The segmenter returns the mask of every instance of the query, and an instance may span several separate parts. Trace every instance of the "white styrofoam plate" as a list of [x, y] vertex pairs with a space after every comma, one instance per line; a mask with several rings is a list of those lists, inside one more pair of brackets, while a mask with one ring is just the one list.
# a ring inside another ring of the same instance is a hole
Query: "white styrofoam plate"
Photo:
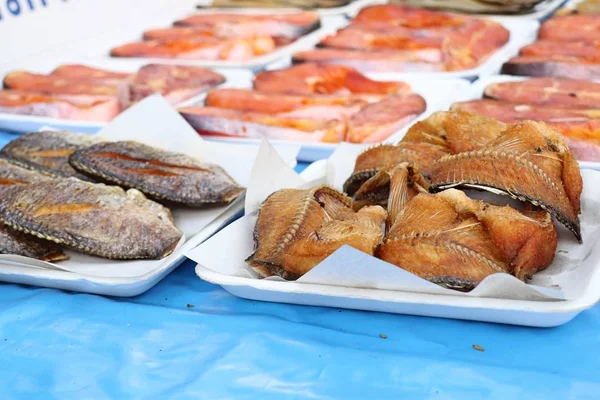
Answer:
[[[202, 260], [197, 259], [196, 274], [202, 279], [221, 286], [235, 296], [254, 300], [351, 309], [468, 320], [540, 327], [553, 327], [569, 322], [581, 312], [592, 307], [600, 298], [600, 270], [597, 266], [600, 261], [600, 252], [592, 250], [585, 261], [587, 270], [593, 266], [591, 273], [581, 291], [573, 298], [552, 301], [513, 299], [493, 297], [473, 297], [388, 289], [377, 289], [365, 287], [356, 287], [321, 284], [313, 282], [284, 282], [280, 280], [260, 279], [224, 273], [213, 262], [212, 268], [202, 265]], [[302, 178], [307, 181], [319, 181], [327, 172], [327, 163], [323, 160], [313, 164], [302, 173]], [[353, 260], [348, 260], [348, 266], [353, 265]], [[195, 258], [192, 250], [188, 257]], [[222, 265], [223, 269], [227, 271], [228, 266]], [[588, 174], [596, 173], [588, 170]]]
[[[400, 140], [405, 134], [409, 127], [417, 121], [426, 118], [436, 111], [447, 110], [453, 102], [464, 100], [470, 91], [470, 82], [460, 79], [432, 79], [421, 75], [417, 75], [386, 73], [388, 74], [366, 74], [370, 79], [381, 81], [402, 81], [410, 84], [414, 91], [422, 96], [427, 104], [426, 110], [408, 125], [386, 139], [384, 143], [394, 143]], [[307, 162], [326, 158], [337, 148], [338, 144], [324, 143], [295, 142], [282, 140], [269, 140], [274, 144], [292, 144], [302, 146], [298, 159]], [[228, 137], [217, 137], [205, 136], [209, 140], [234, 143], [258, 143], [261, 139]], [[232, 87], [247, 89], [252, 88], [252, 80], [244, 79], [240, 79], [231, 82]]]
[[[90, 133], [94, 133], [109, 123], [105, 121], [84, 121], [16, 114], [0, 112], [0, 130], [19, 132], [30, 132], [39, 130], [42, 126], [49, 126], [59, 129]], [[149, 62], [137, 60], [128, 60], [119, 62], [109, 59], [92, 60], [70, 59], [57, 63], [53, 62], [39, 63], [32, 65], [14, 65], [4, 71], [0, 71], [0, 76], [5, 76], [8, 72], [16, 70], [23, 70], [34, 73], [47, 74], [51, 72], [60, 65], [69, 64], [83, 64], [87, 66], [119, 72], [134, 73]], [[224, 76], [226, 81], [217, 87], [226, 88], [243, 78], [250, 79], [252, 75], [249, 71], [233, 69], [214, 69], [214, 71]], [[201, 93], [174, 106], [183, 107], [196, 104], [204, 99], [206, 93]]]
[[[470, 94], [467, 99], [461, 101], [481, 99], [483, 96], [484, 91], [486, 87], [492, 84], [502, 82], [509, 82], [522, 81], [530, 78], [528, 77], [521, 76], [501, 75], [493, 76], [482, 78], [473, 83]], [[600, 170], [600, 162], [584, 161], [578, 161], [581, 168], [589, 169]]]

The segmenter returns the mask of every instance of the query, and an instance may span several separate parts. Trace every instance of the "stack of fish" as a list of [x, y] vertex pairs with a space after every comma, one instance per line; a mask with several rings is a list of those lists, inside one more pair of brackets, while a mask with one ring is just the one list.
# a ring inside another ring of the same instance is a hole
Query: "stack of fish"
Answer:
[[110, 71], [81, 65], [62, 65], [49, 74], [38, 74], [25, 71], [14, 71], [5, 76], [3, 83], [5, 89], [0, 91], [0, 112], [85, 121], [109, 121], [117, 115], [125, 108], [151, 94], [158, 93], [162, 95], [172, 104], [178, 104], [224, 82], [225, 78], [216, 72], [199, 67], [151, 64], [142, 67], [134, 74]]
[[430, 72], [467, 70], [477, 67], [508, 42], [510, 34], [502, 25], [494, 21], [397, 5], [377, 5], [362, 9], [349, 26], [322, 40], [317, 49], [295, 53], [293, 59], [295, 63], [307, 62], [330, 63], [350, 66], [364, 72]]
[[161, 259], [172, 253], [182, 238], [182, 234], [175, 225], [170, 210], [165, 206], [194, 207], [229, 203], [245, 192], [220, 166], [178, 153], [174, 153], [135, 142], [111, 142], [81, 134], [50, 131], [23, 135], [6, 145], [0, 153], [0, 254], [15, 254], [48, 261], [61, 261], [67, 258], [60, 248], [68, 248], [90, 255], [114, 259]]
[[403, 82], [387, 82], [371, 80], [352, 68], [335, 65], [323, 65], [307, 63], [287, 69], [262, 72], [255, 77], [253, 90], [233, 89], [217, 89], [209, 92], [206, 98], [206, 107], [188, 107], [179, 110], [185, 119], [201, 134], [235, 137], [279, 139], [303, 142], [322, 142], [335, 143], [343, 141], [358, 143], [371, 143], [380, 142], [396, 132], [426, 110], [426, 102], [420, 95], [412, 92], [410, 86]]
[[144, 32], [143, 40], [125, 44], [111, 49], [111, 56], [117, 57], [167, 58], [205, 60], [245, 61], [271, 52], [278, 48], [289, 44], [319, 27], [320, 23], [318, 14], [311, 12], [274, 14], [206, 13], [197, 14], [174, 22], [173, 27], [162, 29], [154, 29]]
[[[465, 291], [471, 290], [487, 276], [497, 273], [507, 273], [524, 280], [549, 266], [555, 256], [558, 237], [553, 218], [567, 227], [581, 241], [579, 217], [583, 183], [577, 163], [559, 132], [544, 124], [530, 121], [513, 125], [465, 112], [440, 112], [412, 126], [404, 139], [397, 145], [378, 146], [365, 151], [357, 158], [354, 171], [344, 186], [345, 194], [325, 186], [304, 190], [286, 189], [275, 192], [262, 203], [254, 231], [255, 250], [246, 262], [263, 277], [276, 275], [288, 279], [297, 279], [342, 246], [347, 245], [379, 258], [444, 287]], [[484, 201], [470, 199], [460, 188], [473, 188], [511, 197], [520, 202], [522, 207], [500, 206]]]

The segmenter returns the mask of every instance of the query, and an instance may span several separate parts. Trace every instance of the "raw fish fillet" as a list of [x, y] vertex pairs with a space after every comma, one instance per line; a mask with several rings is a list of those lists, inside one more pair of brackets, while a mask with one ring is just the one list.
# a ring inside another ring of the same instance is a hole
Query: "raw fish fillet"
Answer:
[[444, 38], [438, 37], [420, 37], [409, 32], [404, 35], [400, 35], [395, 33], [370, 31], [360, 28], [355, 28], [351, 27], [339, 30], [336, 34], [328, 36], [321, 40], [320, 46], [331, 48], [357, 50], [380, 51], [388, 50], [395, 51], [405, 50], [410, 51], [429, 49], [434, 55], [437, 51], [437, 56], [432, 56], [428, 59], [434, 60], [438, 62], [442, 60], [441, 46]]
[[505, 63], [502, 68], [501, 73], [513, 75], [534, 76], [549, 76], [576, 79], [582, 79], [589, 80], [600, 79], [600, 58], [579, 57], [566, 55], [557, 54], [546, 56], [519, 56], [512, 58]]
[[179, 110], [181, 114], [196, 131], [203, 135], [231, 136], [245, 138], [262, 138], [308, 142], [324, 142], [337, 143], [344, 139], [346, 131], [346, 123], [336, 120], [320, 120], [274, 116], [270, 114], [247, 112], [209, 107], [187, 107]]
[[16, 71], [10, 73], [5, 76], [3, 83], [5, 89], [14, 89], [44, 93], [52, 95], [56, 94], [91, 95], [96, 96], [95, 100], [110, 100], [121, 95], [125, 85], [112, 83], [108, 84], [102, 82], [98, 83], [88, 80], [74, 80], [66, 77], [36, 74], [23, 71]]
[[538, 35], [539, 39], [543, 39], [568, 42], [591, 41], [600, 40], [600, 18], [596, 15], [567, 15], [563, 16], [556, 16], [549, 19], [541, 25]]
[[412, 29], [417, 29], [437, 27], [445, 27], [450, 26], [454, 27], [461, 26], [468, 18], [455, 15], [418, 8], [399, 5], [374, 5], [362, 9], [353, 20], [353, 24], [385, 23], [394, 26], [400, 26]]
[[521, 48], [520, 55], [525, 56], [546, 56], [563, 55], [580, 57], [594, 59], [600, 58], [600, 47], [598, 41], [585, 41], [579, 40], [571, 42], [561, 42], [553, 40], [540, 40]]
[[410, 86], [403, 82], [388, 82], [371, 80], [352, 68], [338, 65], [323, 65], [308, 63], [281, 70], [267, 71], [259, 73], [254, 80], [254, 88], [259, 91], [273, 93], [314, 94], [387, 94], [410, 91]]
[[132, 78], [132, 74], [118, 72], [91, 67], [80, 64], [67, 64], [57, 67], [49, 76], [65, 78], [71, 80], [82, 80], [100, 83], [111, 84], [121, 84]]
[[28, 115], [43, 117], [67, 119], [85, 121], [111, 121], [120, 111], [120, 106], [117, 98], [110, 98], [102, 100], [98, 100], [96, 96], [82, 95], [63, 95], [61, 94], [53, 95], [37, 92], [17, 90], [0, 90], [0, 112], [5, 113]]
[[580, 197], [582, 189], [582, 180], [577, 162], [560, 133], [542, 122], [525, 121], [508, 127], [505, 133], [478, 150], [444, 156], [435, 164], [432, 179], [432, 190], [441, 190], [453, 187], [471, 187], [509, 196], [542, 207], [573, 232], [577, 239], [581, 242], [581, 235], [578, 215], [580, 211]]
[[383, 208], [376, 206], [364, 208], [357, 212], [352, 209], [350, 198], [326, 186], [320, 186], [308, 190], [288, 189], [280, 190], [269, 196], [261, 206], [254, 232], [255, 252], [245, 261], [263, 277], [278, 276], [291, 281], [299, 278], [342, 246], [348, 245], [371, 255], [383, 237], [382, 225], [387, 213]]

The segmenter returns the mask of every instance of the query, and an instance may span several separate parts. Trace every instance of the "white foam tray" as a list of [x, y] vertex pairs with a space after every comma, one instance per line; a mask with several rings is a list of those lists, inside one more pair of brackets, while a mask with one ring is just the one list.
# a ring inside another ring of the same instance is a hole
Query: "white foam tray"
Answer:
[[[600, 299], [600, 270], [597, 266], [600, 261], [600, 253], [592, 242], [591, 252], [585, 261], [587, 266], [595, 265], [589, 280], [574, 299], [552, 301], [508, 299], [488, 297], [475, 297], [426, 293], [411, 291], [376, 289], [319, 284], [312, 282], [283, 282], [279, 280], [261, 279], [230, 275], [219, 272], [215, 265], [210, 268], [202, 265], [202, 260], [196, 257], [193, 250], [188, 253], [189, 257], [200, 263], [195, 268], [196, 273], [201, 279], [221, 286], [227, 291], [236, 296], [253, 300], [382, 312], [499, 323], [539, 327], [552, 327], [567, 323], [581, 312], [594, 306]], [[309, 166], [301, 175], [305, 181], [321, 182], [327, 172], [327, 164], [324, 159]], [[592, 170], [587, 174], [596, 174]], [[226, 270], [230, 267], [222, 266]]]
[[[503, 25], [510, 33], [509, 41], [486, 60], [482, 64], [475, 68], [460, 71], [438, 72], [425, 72], [420, 74], [430, 79], [435, 78], [452, 78], [465, 79], [473, 81], [480, 77], [493, 75], [498, 73], [503, 63], [517, 54], [520, 48], [535, 41], [537, 37], [537, 33], [540, 23], [534, 20], [517, 20], [502, 16], [490, 16], [488, 17], [483, 17], [497, 22]], [[291, 58], [285, 58], [268, 65], [266, 69], [277, 69], [287, 67], [291, 64]], [[326, 33], [332, 34], [341, 27], [347, 25], [350, 21], [346, 22], [348, 23], [326, 29]], [[404, 74], [397, 74], [401, 76]]]
[[[388, 74], [364, 74], [369, 78], [381, 81], [401, 81], [409, 83], [414, 91], [422, 96], [427, 104], [426, 110], [412, 122], [386, 139], [384, 143], [394, 143], [400, 140], [406, 133], [409, 127], [417, 121], [426, 118], [436, 111], [447, 110], [453, 102], [464, 100], [470, 92], [470, 82], [460, 79], [433, 79], [420, 75], [398, 74], [390, 73]], [[278, 140], [269, 140], [274, 144], [294, 144], [302, 147], [298, 157], [300, 161], [310, 162], [328, 157], [339, 145], [328, 143], [313, 143]], [[206, 136], [205, 139], [224, 142], [257, 144], [261, 139], [226, 137], [216, 137]], [[240, 79], [231, 82], [231, 87], [246, 89], [252, 89], [252, 79], [245, 79], [240, 75]]]
[[[486, 87], [492, 84], [502, 82], [511, 82], [522, 81], [530, 78], [528, 77], [521, 76], [501, 75], [497, 75], [479, 79], [472, 84], [470, 94], [465, 101], [471, 100], [482, 99], [484, 91]], [[589, 169], [600, 170], [600, 162], [583, 161], [579, 161], [580, 168]]]
[[[69, 130], [88, 133], [95, 133], [109, 123], [105, 121], [83, 121], [6, 113], [0, 112], [0, 130], [19, 132], [29, 132], [36, 131], [45, 126], [49, 126], [63, 130]], [[54, 62], [38, 63], [34, 65], [14, 65], [0, 72], [2, 79], [9, 71], [20, 70], [47, 75], [60, 65], [69, 64], [83, 64], [92, 67], [127, 73], [134, 73], [143, 66], [150, 63], [138, 60], [128, 60], [117, 62], [111, 59], [85, 60], [72, 58], [58, 63]], [[243, 78], [250, 79], [252, 75], [249, 71], [233, 69], [213, 69], [225, 77], [226, 81], [215, 87], [226, 88]], [[202, 93], [175, 105], [179, 108], [196, 104], [204, 99], [206, 93]]]

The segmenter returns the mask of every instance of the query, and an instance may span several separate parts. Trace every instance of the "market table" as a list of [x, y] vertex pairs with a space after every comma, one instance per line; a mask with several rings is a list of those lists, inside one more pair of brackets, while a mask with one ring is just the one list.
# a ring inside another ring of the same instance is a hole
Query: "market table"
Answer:
[[[130, 299], [112, 298], [0, 283], [0, 392], [2, 398], [42, 397], [79, 398], [288, 398], [480, 398], [597, 398], [600, 388], [600, 305], [586, 311], [563, 327], [543, 329], [314, 307], [255, 302], [234, 297], [219, 287], [200, 280], [194, 273], [194, 264], [188, 261], [147, 293]], [[0, 146], [14, 136], [0, 132]]]

